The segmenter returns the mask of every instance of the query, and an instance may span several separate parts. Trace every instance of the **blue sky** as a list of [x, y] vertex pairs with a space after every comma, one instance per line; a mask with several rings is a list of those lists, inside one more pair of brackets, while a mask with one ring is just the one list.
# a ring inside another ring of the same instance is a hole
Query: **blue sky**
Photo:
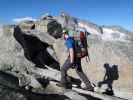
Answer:
[[30, 17], [35, 19], [39, 18], [42, 14], [49, 12], [50, 13], [53, 15], [59, 15], [60, 11], [65, 11], [71, 15], [82, 19], [88, 20], [95, 23], [99, 25], [120, 25], [132, 31], [133, 31], [133, 0], [0, 0], [0, 23], [13, 23], [13, 19], [19, 18]]

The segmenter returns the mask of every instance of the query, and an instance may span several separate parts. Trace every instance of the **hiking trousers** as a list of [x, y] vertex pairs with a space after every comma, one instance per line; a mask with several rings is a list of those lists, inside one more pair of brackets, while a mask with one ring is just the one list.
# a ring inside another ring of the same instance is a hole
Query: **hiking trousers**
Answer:
[[67, 72], [69, 68], [74, 68], [82, 81], [84, 82], [87, 88], [91, 88], [92, 87], [90, 82], [86, 75], [85, 74], [82, 69], [81, 63], [81, 59], [79, 58], [74, 61], [74, 64], [71, 64], [69, 56], [68, 58], [65, 62], [61, 69], [61, 84], [65, 86], [63, 87], [68, 87], [66, 86], [68, 81], [67, 80]]

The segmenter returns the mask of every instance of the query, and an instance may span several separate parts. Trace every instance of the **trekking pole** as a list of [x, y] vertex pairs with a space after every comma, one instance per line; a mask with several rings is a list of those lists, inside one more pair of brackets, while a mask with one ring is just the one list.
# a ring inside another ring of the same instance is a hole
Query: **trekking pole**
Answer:
[[[89, 53], [88, 56], [87, 55], [86, 60], [88, 57], [89, 62], [90, 62], [90, 58]], [[88, 62], [88, 61], [87, 61], [87, 62]]]
[[[89, 62], [90, 62], [90, 57], [88, 52], [88, 47], [90, 47], [88, 46], [88, 41], [87, 41], [87, 34], [85, 30], [85, 37], [86, 37], [86, 48], [87, 48], [87, 57], [86, 57], [86, 60], [88, 62], [89, 59]], [[87, 58], [88, 58], [88, 59]]]

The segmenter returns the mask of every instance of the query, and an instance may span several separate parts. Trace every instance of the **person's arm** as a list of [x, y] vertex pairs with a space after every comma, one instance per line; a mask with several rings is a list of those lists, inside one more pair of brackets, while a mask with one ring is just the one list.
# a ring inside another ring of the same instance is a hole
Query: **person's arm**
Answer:
[[73, 48], [69, 48], [70, 61], [72, 63], [74, 63], [74, 52]]

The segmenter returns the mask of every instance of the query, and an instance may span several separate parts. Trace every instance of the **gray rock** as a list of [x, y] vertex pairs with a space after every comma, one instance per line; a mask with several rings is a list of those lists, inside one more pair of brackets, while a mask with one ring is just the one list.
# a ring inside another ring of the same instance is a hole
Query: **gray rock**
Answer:
[[78, 25], [76, 24], [78, 24], [77, 19], [64, 12], [62, 12], [60, 16], [56, 16], [55, 18], [62, 26], [62, 28], [71, 28], [69, 29], [74, 28]]
[[39, 18], [42, 20], [48, 19], [52, 19], [53, 17], [54, 16], [50, 15], [50, 13], [46, 13], [44, 14]]
[[69, 91], [63, 94], [65, 95], [71, 99], [74, 100], [89, 100], [87, 98], [81, 95], [76, 92], [72, 91]]
[[36, 22], [35, 29], [40, 31], [43, 32], [47, 32], [48, 33], [55, 38], [60, 38], [62, 34], [61, 35], [62, 29], [62, 28], [60, 24], [55, 20], [51, 17], [49, 18], [50, 17], [46, 17], [41, 20]]
[[35, 29], [35, 22], [33, 21], [23, 21], [18, 24], [21, 29], [25, 31], [26, 31], [30, 30]]
[[79, 26], [86, 29], [88, 33], [95, 35], [96, 34], [97, 35], [101, 35], [103, 32], [101, 27], [100, 26], [88, 21], [83, 20], [79, 19], [78, 22], [78, 26]]
[[[6, 29], [6, 25], [5, 27], [4, 25], [3, 32], [8, 32], [6, 33], [1, 33], [0, 38], [0, 45], [1, 43], [0, 52], [1, 56], [0, 57], [0, 69], [3, 70], [8, 70], [24, 72], [31, 69], [29, 68], [35, 65], [33, 64], [35, 63], [33, 63], [29, 60], [26, 59], [24, 55], [25, 53], [25, 49], [26, 49], [28, 48], [23, 49], [23, 46], [17, 41], [16, 40], [14, 37], [13, 33], [14, 31], [14, 27], [8, 27], [8, 25]], [[27, 31], [28, 36], [33, 34], [39, 38], [41, 38], [37, 40], [42, 41], [48, 42], [51, 46], [54, 43], [55, 39], [47, 34], [42, 33], [44, 32], [39, 32], [35, 31], [37, 32], [33, 31], [35, 32], [33, 32], [28, 33]], [[20, 42], [23, 38], [19, 32], [17, 33], [20, 37], [19, 40]], [[39, 48], [38, 47], [34, 47], [36, 43], [31, 47], [35, 48], [36, 49], [31, 49], [32, 51], [36, 51], [34, 50]], [[7, 28], [11, 30], [13, 31], [8, 31], [6, 30]], [[28, 43], [27, 41], [28, 44], [25, 45], [30, 45], [29, 41]], [[40, 49], [43, 46], [39, 46]], [[48, 52], [47, 53], [49, 56], [50, 58], [50, 54], [48, 54]], [[43, 51], [47, 51], [46, 49]], [[31, 45], [33, 45], [32, 42]]]
[[[53, 41], [48, 37], [50, 37], [52, 36], [48, 36], [49, 35], [48, 34], [41, 32], [31, 32], [33, 31], [29, 32], [25, 32], [25, 33], [22, 31], [21, 30], [19, 27], [16, 27], [14, 30], [14, 37], [18, 42], [19, 43], [20, 43], [24, 51], [24, 55], [26, 58], [28, 60], [35, 64], [36, 68], [37, 67], [45, 68], [45, 65], [52, 67], [59, 70], [60, 68], [59, 63], [48, 53], [47, 49], [50, 45], [47, 43], [45, 41], [44, 43], [45, 39], [51, 41]], [[45, 37], [44, 39], [43, 38], [44, 41], [43, 41], [41, 41], [39, 37], [41, 37], [41, 40], [44, 36]], [[47, 38], [46, 37], [46, 36], [47, 36]]]
[[[11, 31], [7, 31], [9, 32], [7, 36], [6, 32], [5, 34], [3, 33], [0, 37], [0, 45], [1, 43], [0, 52], [0, 56], [1, 54], [0, 59], [0, 66], [1, 70], [12, 70], [10, 69], [18, 71], [22, 71], [22, 72], [27, 70], [27, 67], [32, 65], [32, 63], [31, 63], [27, 60], [25, 58], [23, 54], [23, 49], [22, 49], [20, 44], [17, 42], [13, 36], [13, 30], [11, 33]], [[4, 28], [5, 29], [4, 27], [3, 32], [5, 32]], [[12, 30], [12, 28], [10, 29]]]

